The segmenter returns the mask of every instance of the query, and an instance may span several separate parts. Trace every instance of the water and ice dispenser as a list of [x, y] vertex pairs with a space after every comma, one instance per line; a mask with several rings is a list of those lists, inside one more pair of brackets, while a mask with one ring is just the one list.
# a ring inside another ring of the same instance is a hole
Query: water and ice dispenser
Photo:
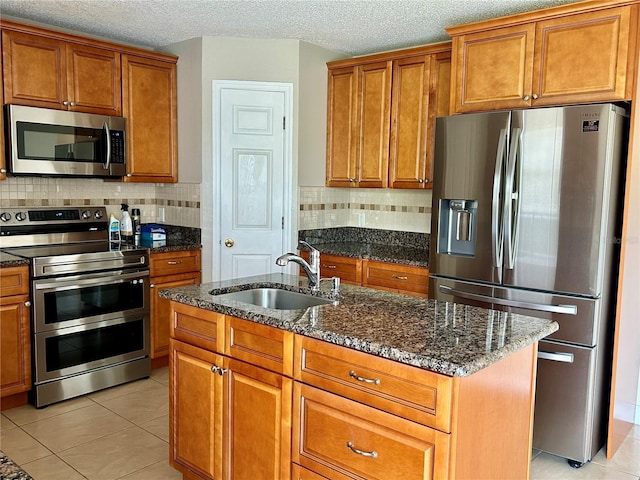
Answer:
[[441, 199], [439, 207], [438, 253], [465, 256], [475, 256], [477, 218], [477, 209], [478, 203], [476, 200], [460, 199]]

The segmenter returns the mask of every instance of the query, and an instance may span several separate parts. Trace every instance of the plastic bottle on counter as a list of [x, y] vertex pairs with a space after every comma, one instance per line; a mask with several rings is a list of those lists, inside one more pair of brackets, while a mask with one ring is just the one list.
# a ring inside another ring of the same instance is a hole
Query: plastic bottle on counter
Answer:
[[112, 212], [109, 219], [109, 226], [108, 231], [110, 248], [119, 248], [121, 243], [120, 230], [120, 222]]
[[123, 244], [128, 245], [133, 245], [134, 241], [133, 232], [132, 221], [130, 215], [128, 211], [128, 204], [121, 204], [122, 215], [122, 219], [120, 227], [121, 235], [121, 240]]

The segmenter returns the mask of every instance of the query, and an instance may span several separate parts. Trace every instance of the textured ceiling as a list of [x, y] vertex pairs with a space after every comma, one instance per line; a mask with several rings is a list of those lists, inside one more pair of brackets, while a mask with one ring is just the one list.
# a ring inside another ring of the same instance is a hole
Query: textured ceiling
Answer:
[[350, 55], [358, 55], [443, 41], [448, 39], [443, 27], [574, 2], [576, 0], [0, 0], [0, 15], [32, 21], [139, 46], [155, 48], [196, 37], [213, 36], [288, 39], [299, 39], [332, 50]]

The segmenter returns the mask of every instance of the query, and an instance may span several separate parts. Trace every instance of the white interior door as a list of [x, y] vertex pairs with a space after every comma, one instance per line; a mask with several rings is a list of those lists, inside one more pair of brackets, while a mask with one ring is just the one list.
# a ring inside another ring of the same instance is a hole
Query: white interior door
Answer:
[[287, 151], [286, 141], [288, 137], [285, 130], [288, 98], [285, 91], [260, 84], [261, 88], [249, 85], [231, 86], [219, 89], [220, 115], [220, 216], [220, 280], [233, 279], [281, 271], [281, 267], [275, 266], [275, 259], [285, 251], [285, 224], [287, 189], [285, 158]]

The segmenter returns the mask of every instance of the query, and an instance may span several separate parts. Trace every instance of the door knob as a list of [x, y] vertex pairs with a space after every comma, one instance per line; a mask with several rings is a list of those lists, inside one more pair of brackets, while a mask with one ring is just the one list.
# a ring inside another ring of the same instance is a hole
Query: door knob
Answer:
[[231, 238], [227, 238], [224, 243], [226, 247], [230, 248], [234, 246], [235, 243], [233, 239]]

